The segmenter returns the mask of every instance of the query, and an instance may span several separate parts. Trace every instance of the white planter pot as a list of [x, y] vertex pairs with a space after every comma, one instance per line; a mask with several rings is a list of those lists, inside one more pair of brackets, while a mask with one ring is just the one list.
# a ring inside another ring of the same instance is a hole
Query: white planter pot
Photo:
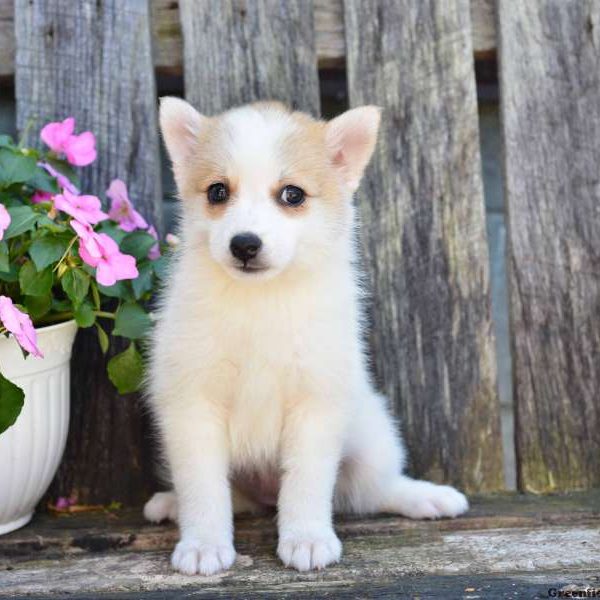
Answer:
[[65, 446], [69, 423], [70, 373], [70, 356], [77, 327], [74, 321], [37, 329], [38, 344], [44, 355], [43, 359], [30, 356], [25, 360], [18, 345], [13, 338], [0, 337], [0, 368], [5, 376], [23, 389], [25, 394], [24, 407], [15, 424], [0, 435], [0, 534], [14, 530], [28, 523], [32, 516], [35, 507], [49, 486], [59, 465]]

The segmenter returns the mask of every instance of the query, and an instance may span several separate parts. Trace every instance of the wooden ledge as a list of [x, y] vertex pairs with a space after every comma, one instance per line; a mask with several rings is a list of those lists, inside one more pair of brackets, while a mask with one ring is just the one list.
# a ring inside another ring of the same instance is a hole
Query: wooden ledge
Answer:
[[420, 590], [479, 589], [519, 585], [530, 591], [533, 586], [564, 585], [574, 580], [592, 585], [600, 571], [600, 491], [545, 497], [506, 495], [475, 499], [470, 513], [459, 519], [434, 522], [412, 521], [394, 516], [367, 518], [345, 517], [337, 519], [336, 528], [344, 544], [343, 562], [319, 573], [299, 573], [282, 567], [275, 557], [276, 531], [272, 516], [236, 519], [236, 546], [239, 556], [233, 569], [213, 577], [189, 577], [171, 572], [167, 559], [178, 534], [173, 525], [155, 526], [144, 523], [138, 510], [59, 516], [39, 515], [30, 526], [0, 538], [0, 596], [38, 595], [77, 598], [96, 597], [100, 594], [128, 598], [142, 591], [168, 593], [193, 592], [194, 597], [242, 594], [245, 598], [264, 597], [272, 593], [279, 597], [300, 592], [337, 597], [378, 594], [384, 598], [403, 591], [418, 594]]

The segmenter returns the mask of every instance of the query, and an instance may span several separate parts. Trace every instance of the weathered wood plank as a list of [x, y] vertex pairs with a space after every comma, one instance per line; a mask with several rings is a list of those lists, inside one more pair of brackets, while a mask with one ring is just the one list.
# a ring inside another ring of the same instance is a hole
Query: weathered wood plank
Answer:
[[180, 7], [184, 40], [185, 86], [186, 98], [204, 114], [212, 115], [237, 105], [258, 100], [280, 100], [295, 108], [318, 114], [320, 109], [318, 76], [314, 37], [314, 23], [311, 3], [300, 0], [255, 0], [251, 2], [227, 0], [206, 0], [202, 2], [181, 0]]
[[[0, 538], [0, 596], [14, 597], [19, 594], [76, 594], [76, 598], [91, 597], [102, 592], [148, 592], [161, 590], [167, 598], [169, 591], [186, 589], [196, 597], [345, 597], [404, 597], [407, 583], [414, 584], [414, 595], [425, 597], [423, 575], [456, 579], [446, 581], [439, 597], [463, 597], [466, 588], [476, 588], [481, 574], [516, 577], [505, 589], [513, 596], [518, 579], [544, 584], [544, 595], [552, 583], [571, 582], [567, 576], [574, 570], [596, 571], [600, 565], [599, 501], [597, 493], [545, 499], [516, 496], [475, 499], [471, 513], [457, 520], [413, 521], [396, 517], [356, 518], [336, 518], [336, 528], [344, 544], [344, 555], [341, 563], [318, 573], [299, 573], [283, 567], [275, 557], [277, 535], [273, 517], [253, 518], [245, 516], [236, 518], [236, 544], [238, 559], [231, 570], [213, 577], [188, 577], [172, 572], [167, 558], [178, 536], [173, 525], [155, 526], [142, 522], [140, 512], [125, 511], [112, 514], [80, 515], [59, 518], [39, 515], [31, 526]], [[556, 547], [577, 547], [577, 552], [557, 553]], [[491, 589], [483, 588], [480, 595], [489, 598]], [[574, 582], [589, 580], [579, 575]], [[554, 571], [552, 577], [543, 576], [549, 571]]]
[[[378, 515], [367, 517], [352, 515], [335, 515], [336, 530], [346, 538], [361, 535], [387, 535], [410, 536], [417, 532], [421, 535], [435, 535], [439, 532], [490, 530], [513, 528], [534, 528], [556, 526], [583, 526], [600, 522], [600, 489], [589, 491], [545, 496], [511, 493], [472, 497], [469, 511], [457, 519], [429, 520], [412, 520], [394, 515]], [[0, 566], [12, 559], [42, 560], [53, 556], [85, 551], [93, 552], [105, 549], [126, 549], [138, 552], [167, 549], [178, 540], [178, 530], [175, 524], [152, 525], [143, 519], [141, 507], [72, 513], [38, 513], [31, 525], [0, 537]], [[263, 516], [236, 515], [235, 526], [237, 535], [250, 543], [277, 539], [272, 516], [275, 511], [268, 511]]]
[[0, 0], [0, 76], [14, 75], [15, 46], [14, 25], [14, 0]]
[[497, 35], [496, 26], [496, 8], [497, 0], [470, 0], [472, 43], [476, 58], [484, 58], [491, 55], [495, 52]]
[[[154, 65], [161, 71], [173, 73], [181, 73], [183, 60], [183, 49], [178, 0], [150, 0], [152, 15], [152, 27], [154, 47]], [[320, 67], [339, 67], [344, 65], [345, 47], [342, 0], [313, 0], [314, 6], [317, 54]], [[496, 0], [471, 0], [471, 7], [473, 23], [473, 46], [476, 54], [486, 55], [495, 50], [495, 20], [493, 6]], [[0, 77], [14, 74], [14, 47], [13, 8], [14, 0], [0, 0]]]
[[488, 264], [479, 150], [477, 114], [468, 0], [444, 3], [433, 0], [346, 0], [345, 20], [348, 55], [347, 65], [350, 105], [377, 104], [384, 108], [378, 149], [359, 196], [363, 230], [362, 240], [374, 295], [372, 347], [377, 378], [400, 418], [415, 475], [450, 482], [468, 490], [491, 490], [503, 487], [494, 341], [490, 311]]
[[513, 349], [518, 475], [520, 488], [538, 492], [600, 485], [600, 221], [599, 217], [600, 113], [600, 3], [550, 0], [531, 2], [503, 0], [499, 3], [501, 102], [505, 158], [505, 194], [508, 210], [510, 295]]
[[[98, 594], [127, 591], [140, 593], [176, 590], [187, 591], [193, 598], [323, 598], [414, 598], [401, 593], [407, 582], [422, 575], [453, 576], [472, 577], [483, 574], [509, 576], [532, 580], [538, 571], [554, 571], [553, 577], [542, 579], [544, 595], [515, 596], [514, 588], [499, 596], [483, 594], [483, 598], [546, 597], [550, 582], [574, 582], [568, 578], [569, 571], [585, 571], [590, 584], [600, 565], [600, 537], [596, 525], [571, 528], [561, 526], [534, 530], [509, 530], [482, 532], [458, 532], [429, 537], [402, 538], [394, 535], [342, 538], [346, 550], [341, 562], [318, 572], [299, 573], [282, 565], [275, 556], [276, 542], [270, 540], [249, 544], [243, 540], [237, 539], [238, 553], [235, 564], [226, 572], [211, 576], [187, 576], [172, 571], [169, 559], [171, 550], [139, 552], [132, 551], [122, 552], [73, 553], [66, 559], [51, 558], [41, 561], [14, 561], [11, 569], [3, 572], [0, 582], [0, 596], [14, 599], [20, 595], [42, 594], [45, 600], [59, 594], [71, 594], [79, 600], [87, 594], [95, 600], [104, 597]], [[474, 586], [467, 584], [450, 594], [442, 594], [437, 598], [465, 598], [465, 589]], [[577, 547], [577, 552], [556, 552], [557, 546], [565, 548]], [[431, 597], [417, 593], [416, 597]], [[357, 586], [363, 593], [357, 595]]]
[[[348, 581], [341, 579], [335, 582], [323, 581], [316, 578], [307, 583], [288, 581], [282, 584], [275, 582], [263, 587], [241, 586], [222, 584], [220, 580], [214, 585], [201, 582], [143, 592], [143, 600], [177, 600], [190, 596], [207, 599], [241, 597], [245, 600], [312, 600], [316, 597], [340, 600], [372, 599], [393, 600], [400, 598], [546, 598], [550, 589], [560, 597], [576, 597], [573, 592], [585, 594], [587, 590], [597, 588], [598, 576], [592, 569], [572, 569], [564, 568], [550, 570], [540, 569], [533, 572], [512, 572], [499, 574], [445, 575], [428, 575], [412, 574], [408, 577], [400, 575], [389, 579], [382, 579], [377, 574], [365, 573], [360, 581]], [[140, 591], [122, 591], [126, 586], [117, 584], [106, 596], [95, 593], [77, 593], [77, 600], [140, 600]], [[31, 595], [27, 593], [21, 595], [12, 595], [10, 600], [73, 600], [73, 594]], [[61, 573], [55, 577], [65, 576]]]
[[[90, 129], [97, 135], [98, 160], [81, 171], [83, 190], [103, 195], [113, 177], [119, 177], [127, 182], [131, 197], [140, 211], [160, 228], [162, 221], [162, 204], [156, 116], [156, 95], [150, 50], [149, 15], [146, 0], [131, 0], [124, 4], [118, 0], [82, 0], [76, 3], [65, 0], [16, 0], [17, 59], [16, 86], [18, 128], [22, 131], [30, 123], [28, 141], [37, 145], [40, 126], [46, 122], [75, 116], [78, 130]], [[83, 502], [118, 500], [129, 502], [142, 499], [144, 481], [152, 461], [142, 459], [143, 422], [134, 399], [119, 397], [106, 377], [103, 358], [93, 332], [81, 332], [75, 347], [72, 374], [72, 416], [66, 455], [53, 489], [56, 494], [65, 495], [75, 492]]]

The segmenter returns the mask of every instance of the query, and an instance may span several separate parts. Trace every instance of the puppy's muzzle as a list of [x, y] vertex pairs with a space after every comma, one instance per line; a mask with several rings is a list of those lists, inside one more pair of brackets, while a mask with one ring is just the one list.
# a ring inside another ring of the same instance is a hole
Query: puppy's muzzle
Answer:
[[242, 262], [244, 266], [258, 255], [262, 245], [262, 240], [255, 234], [250, 232], [238, 233], [231, 239], [230, 246], [230, 250], [233, 256]]

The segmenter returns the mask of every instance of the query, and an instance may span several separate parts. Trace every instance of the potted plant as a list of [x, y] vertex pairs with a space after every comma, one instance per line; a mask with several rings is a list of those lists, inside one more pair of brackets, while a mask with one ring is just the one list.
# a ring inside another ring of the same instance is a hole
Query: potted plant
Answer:
[[152, 324], [146, 305], [164, 271], [166, 258], [155, 231], [132, 206], [124, 182], [114, 179], [106, 193], [108, 199], [104, 204], [98, 197], [81, 193], [75, 167], [87, 166], [96, 159], [95, 139], [91, 131], [75, 135], [75, 120], [67, 117], [64, 121], [45, 125], [40, 136], [50, 150], [40, 151], [18, 145], [8, 136], [0, 136], [0, 334], [0, 401], [0, 535], [29, 522], [35, 506], [47, 489], [59, 464], [65, 446], [69, 414], [69, 358], [77, 328], [95, 328], [102, 351], [107, 353], [112, 335], [129, 339], [128, 348], [110, 359], [107, 365], [108, 376], [121, 393], [136, 391], [142, 376], [142, 359], [138, 343]]

